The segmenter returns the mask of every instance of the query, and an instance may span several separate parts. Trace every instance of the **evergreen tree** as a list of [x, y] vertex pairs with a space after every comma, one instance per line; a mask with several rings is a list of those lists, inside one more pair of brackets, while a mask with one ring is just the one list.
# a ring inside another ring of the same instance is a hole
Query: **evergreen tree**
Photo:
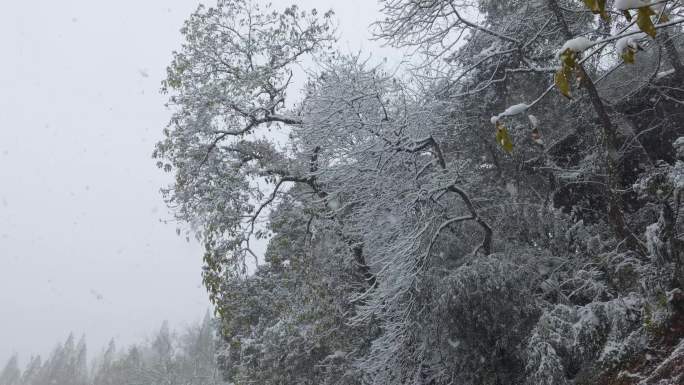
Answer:
[[20, 385], [21, 372], [18, 365], [18, 357], [15, 353], [9, 360], [0, 374], [0, 384], [5, 385]]
[[40, 385], [46, 382], [41, 381], [42, 365], [42, 361], [40, 356], [33, 356], [29, 361], [22, 375], [21, 384], [26, 385]]

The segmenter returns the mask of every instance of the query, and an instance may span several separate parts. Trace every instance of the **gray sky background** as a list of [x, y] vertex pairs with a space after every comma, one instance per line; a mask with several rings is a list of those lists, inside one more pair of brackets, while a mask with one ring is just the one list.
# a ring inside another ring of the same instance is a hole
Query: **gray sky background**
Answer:
[[[173, 49], [181, 45], [180, 27], [199, 0], [36, 0], [32, 1], [3, 1], [0, 7], [0, 109], [0, 367], [16, 351], [23, 365], [32, 353], [44, 356], [71, 332], [86, 335], [91, 358], [114, 336], [119, 347], [139, 341], [154, 332], [165, 318], [177, 329], [200, 319], [209, 305], [200, 277], [202, 247], [175, 235], [175, 224], [159, 222], [170, 217], [158, 191], [170, 179], [156, 168], [150, 154], [169, 116], [158, 90]], [[376, 0], [291, 0], [273, 2], [277, 8], [294, 3], [306, 8], [335, 9], [340, 23], [341, 45], [345, 50], [374, 49], [374, 55], [388, 54], [389, 50], [379, 50], [376, 43], [363, 43], [369, 35], [367, 25], [378, 17]]]

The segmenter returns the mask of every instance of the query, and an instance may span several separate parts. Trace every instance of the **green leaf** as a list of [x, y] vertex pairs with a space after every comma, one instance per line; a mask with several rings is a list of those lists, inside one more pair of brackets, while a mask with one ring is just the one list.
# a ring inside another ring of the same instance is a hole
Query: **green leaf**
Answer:
[[498, 121], [496, 124], [497, 131], [496, 132], [496, 140], [498, 144], [502, 147], [504, 151], [510, 154], [513, 150], [513, 144], [509, 134], [505, 126]]
[[649, 6], [645, 6], [647, 7], [638, 8], [637, 13], [637, 25], [640, 29], [642, 31], [647, 34], [653, 38], [657, 37], [656, 36], [656, 29], [650, 17], [656, 14]]

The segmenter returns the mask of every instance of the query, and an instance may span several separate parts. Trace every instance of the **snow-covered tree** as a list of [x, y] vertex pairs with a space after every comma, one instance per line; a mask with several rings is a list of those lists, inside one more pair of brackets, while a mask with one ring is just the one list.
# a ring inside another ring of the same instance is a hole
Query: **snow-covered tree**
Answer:
[[[528, 1], [384, 0], [384, 17], [375, 25], [376, 37], [396, 47], [413, 49], [415, 57], [406, 72], [396, 74], [359, 56], [335, 52], [330, 13], [302, 12], [294, 6], [278, 13], [256, 1], [225, 1], [196, 10], [184, 27], [185, 45], [175, 54], [165, 86], [175, 113], [154, 153], [161, 167], [175, 174], [175, 183], [164, 192], [168, 202], [205, 244], [204, 281], [217, 310], [223, 344], [219, 358], [228, 379], [236, 383], [500, 384], [598, 382], [617, 376], [659, 343], [663, 350], [654, 360], [678, 360], [679, 331], [662, 340], [656, 333], [679, 323], [684, 261], [679, 251], [680, 197], [676, 151], [682, 132], [681, 2], [540, 0]], [[301, 98], [292, 99], [291, 77], [305, 55], [309, 57]], [[255, 239], [269, 242], [265, 255], [257, 255], [252, 248]]]
[[15, 353], [8, 361], [0, 374], [0, 384], [7, 385], [20, 385], [21, 372], [18, 365], [18, 358]]
[[32, 357], [26, 365], [23, 371], [19, 368], [17, 356], [13, 356], [0, 374], [0, 385], [52, 385], [56, 384], [73, 385], [216, 385], [224, 383], [218, 369], [215, 320], [207, 313], [202, 323], [192, 326], [186, 331], [179, 334], [171, 331], [167, 322], [164, 322], [152, 340], [118, 350], [113, 340], [108, 345], [91, 363], [89, 371], [86, 342], [83, 336], [76, 345], [71, 334], [63, 344], [58, 344], [44, 364], [39, 355]]

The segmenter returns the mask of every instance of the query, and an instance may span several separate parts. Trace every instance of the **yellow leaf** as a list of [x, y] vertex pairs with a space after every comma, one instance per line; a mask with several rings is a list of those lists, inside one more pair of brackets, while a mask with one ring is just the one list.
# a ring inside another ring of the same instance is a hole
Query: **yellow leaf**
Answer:
[[598, 11], [599, 14], [605, 13], [606, 1], [607, 0], [597, 0], [596, 3], [597, 3]]
[[604, 20], [608, 20], [609, 16], [605, 9], [606, 5], [606, 0], [583, 0], [583, 1], [587, 7], [591, 10], [593, 14], [599, 14]]
[[571, 99], [569, 79], [567, 75], [568, 72], [563, 69], [559, 69], [554, 75], [554, 79], [555, 85], [561, 93], [568, 98]]
[[598, 10], [598, 4], [597, 0], [583, 0], [583, 1], [588, 8], [594, 13], [596, 13]]
[[597, 0], [598, 10], [598, 14], [600, 14], [601, 18], [605, 20], [609, 20], [610, 18], [607, 12], [606, 11], [606, 0]]
[[656, 37], [656, 30], [654, 25], [651, 19], [651, 16], [655, 15], [652, 9], [648, 6], [637, 9], [637, 25], [640, 29], [642, 31], [650, 36], [654, 38]]
[[625, 63], [632, 64], [634, 64], [635, 60], [635, 50], [634, 50], [630, 48], [626, 48], [621, 55], [621, 57]]
[[496, 124], [497, 131], [496, 132], [496, 140], [498, 144], [502, 147], [504, 151], [510, 154], [513, 150], [513, 144], [511, 139], [505, 126], [498, 121]]
[[560, 58], [563, 66], [572, 69], [576, 66], [576, 53], [570, 49], [568, 47], [562, 54], [561, 52]]

